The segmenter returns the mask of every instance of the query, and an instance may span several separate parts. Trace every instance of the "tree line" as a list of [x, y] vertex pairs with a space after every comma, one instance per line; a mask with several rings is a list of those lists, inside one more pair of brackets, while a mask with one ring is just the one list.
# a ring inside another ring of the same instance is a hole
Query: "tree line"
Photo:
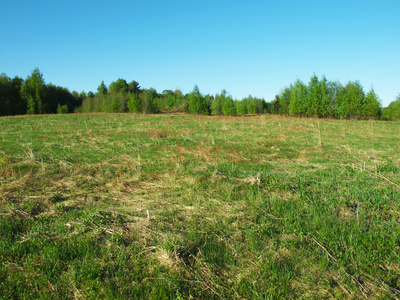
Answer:
[[142, 89], [136, 81], [128, 82], [123, 79], [118, 79], [110, 84], [108, 88], [102, 81], [97, 90], [96, 94], [90, 93], [83, 101], [81, 107], [76, 110], [78, 112], [122, 112], [145, 113], [157, 113], [162, 111], [173, 112], [184, 112], [194, 114], [211, 115], [243, 115], [248, 113], [257, 114], [264, 113], [269, 104], [265, 100], [254, 98], [250, 96], [240, 101], [234, 100], [224, 89], [221, 94], [213, 95], [203, 95], [196, 84], [191, 92], [184, 94], [179, 90], [165, 90], [159, 94], [154, 88]]
[[71, 93], [67, 88], [45, 83], [42, 73], [36, 67], [32, 72], [25, 80], [17, 76], [12, 79], [8, 77], [5, 73], [0, 74], [0, 116], [8, 115], [41, 114], [64, 113], [74, 112], [75, 108], [80, 106], [86, 95], [83, 91], [80, 95], [75, 91]]
[[316, 75], [312, 76], [307, 85], [299, 80], [282, 90], [273, 101], [268, 102], [250, 95], [244, 99], [236, 100], [224, 90], [215, 95], [203, 95], [196, 84], [191, 92], [184, 94], [179, 90], [165, 90], [160, 94], [153, 88], [141, 88], [138, 82], [134, 80], [129, 82], [121, 78], [107, 85], [102, 81], [95, 92], [70, 92], [67, 88], [45, 83], [42, 73], [36, 68], [25, 80], [17, 76], [12, 79], [2, 72], [0, 76], [0, 115], [43, 114], [61, 113], [120, 112], [145, 113], [172, 112], [184, 112], [193, 114], [212, 115], [239, 116], [247, 114], [276, 114], [292, 116], [351, 119], [376, 119], [395, 120], [400, 119], [400, 96], [386, 108], [382, 108], [380, 99], [373, 89], [366, 93], [358, 81], [349, 81], [345, 86], [336, 81], [329, 81], [323, 76], [320, 80]]
[[358, 81], [350, 81], [344, 86], [339, 82], [333, 82], [329, 81], [323, 76], [321, 80], [314, 74], [307, 85], [299, 80], [295, 82], [281, 92], [272, 103], [273, 113], [295, 116], [320, 117], [324, 117], [347, 119], [380, 119], [382, 115], [381, 101], [373, 89], [366, 94]]

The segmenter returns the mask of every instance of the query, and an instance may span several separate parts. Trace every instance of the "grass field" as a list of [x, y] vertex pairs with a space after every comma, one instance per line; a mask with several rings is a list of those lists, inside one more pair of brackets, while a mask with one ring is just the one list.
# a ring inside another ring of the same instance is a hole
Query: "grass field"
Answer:
[[332, 298], [355, 299], [400, 298], [400, 123], [384, 122], [326, 120], [257, 116], [234, 118], [182, 115], [74, 114], [64, 115], [0, 117], [0, 299], [38, 298], [67, 299], [103, 298], [108, 299], [255, 299]]

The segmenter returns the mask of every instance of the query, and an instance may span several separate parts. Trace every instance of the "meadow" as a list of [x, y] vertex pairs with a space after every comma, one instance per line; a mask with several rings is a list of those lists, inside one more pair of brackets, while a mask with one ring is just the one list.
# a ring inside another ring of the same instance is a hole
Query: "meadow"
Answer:
[[353, 299], [400, 298], [400, 122], [352, 121], [271, 116], [220, 117], [179, 114], [69, 114], [65, 115], [42, 115], [0, 118], [0, 298], [5, 299], [130, 299], [265, 299], [324, 298]]

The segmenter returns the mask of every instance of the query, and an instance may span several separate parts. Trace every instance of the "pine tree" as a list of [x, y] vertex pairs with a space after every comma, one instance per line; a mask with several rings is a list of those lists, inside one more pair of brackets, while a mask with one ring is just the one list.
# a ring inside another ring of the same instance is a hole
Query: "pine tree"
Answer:
[[363, 117], [366, 119], [379, 119], [381, 114], [381, 103], [379, 98], [376, 94], [374, 90], [375, 89], [371, 89], [369, 93], [366, 95], [363, 110]]
[[321, 98], [320, 106], [318, 108], [317, 113], [319, 117], [326, 117], [333, 116], [333, 109], [331, 105], [330, 99], [330, 95], [328, 86], [328, 82], [325, 75], [319, 83], [319, 87]]
[[226, 96], [222, 104], [222, 110], [224, 115], [228, 116], [232, 116], [236, 115], [235, 105], [233, 100], [229, 95], [227, 98]]
[[362, 88], [359, 82], [353, 82], [349, 81], [346, 86], [340, 89], [338, 93], [337, 100], [337, 106], [338, 116], [341, 118], [360, 118], [362, 115], [362, 106], [364, 102], [364, 93]]
[[195, 85], [192, 92], [189, 95], [189, 112], [193, 114], [202, 114], [204, 115], [209, 114], [206, 101], [205, 99], [200, 93], [199, 89], [197, 85]]
[[306, 109], [308, 93], [307, 87], [304, 83], [299, 80], [297, 80], [294, 85], [291, 85], [289, 89], [290, 89], [290, 101], [288, 109], [289, 109], [289, 114], [295, 116], [301, 116], [306, 114]]
[[215, 99], [212, 101], [211, 106], [211, 111], [212, 115], [221, 115], [223, 114], [222, 109], [222, 101], [223, 101], [220, 95], [216, 95]]
[[291, 99], [291, 93], [289, 88], [285, 88], [279, 97], [280, 103], [280, 114], [284, 115], [288, 115], [289, 113], [289, 107]]
[[245, 99], [244, 99], [246, 106], [247, 113], [252, 114], [256, 114], [256, 108], [255, 108], [253, 99], [255, 99], [250, 95]]
[[237, 115], [241, 116], [246, 114], [247, 113], [246, 111], [246, 107], [244, 103], [242, 102], [244, 101], [236, 101], [236, 109]]
[[276, 95], [274, 100], [271, 103], [271, 113], [274, 114], [280, 114], [280, 97], [277, 95]]
[[322, 97], [321, 93], [320, 84], [318, 77], [314, 74], [311, 78], [308, 87], [309, 95], [308, 93], [307, 110], [307, 116], [315, 116], [315, 117], [319, 116], [321, 109], [322, 101]]

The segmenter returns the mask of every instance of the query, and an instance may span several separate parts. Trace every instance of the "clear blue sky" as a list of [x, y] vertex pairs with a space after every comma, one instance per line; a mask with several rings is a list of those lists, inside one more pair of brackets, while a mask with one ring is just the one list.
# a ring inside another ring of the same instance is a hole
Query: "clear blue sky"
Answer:
[[80, 0], [47, 0], [27, 1], [14, 0], [0, 2], [0, 71], [11, 77], [18, 76], [26, 78], [36, 66], [43, 73], [46, 83], [51, 83], [79, 91], [95, 91], [102, 80], [109, 84], [119, 78], [129, 81], [136, 80], [144, 88], [154, 87], [159, 93], [166, 89], [181, 89], [184, 93], [190, 92], [196, 83], [203, 94], [217, 94], [224, 88], [235, 98], [240, 99], [250, 94], [269, 101], [285, 87], [299, 79], [307, 83], [314, 73], [320, 77], [324, 75], [330, 80], [339, 80], [343, 85], [350, 80], [359, 80], [367, 93], [373, 87], [382, 100], [383, 106], [387, 106], [400, 92], [400, 0], [373, 0], [301, 1], [296, 0], [264, 1], [233, 1], [145, 0], [141, 1], [103, 0], [90, 1]]

